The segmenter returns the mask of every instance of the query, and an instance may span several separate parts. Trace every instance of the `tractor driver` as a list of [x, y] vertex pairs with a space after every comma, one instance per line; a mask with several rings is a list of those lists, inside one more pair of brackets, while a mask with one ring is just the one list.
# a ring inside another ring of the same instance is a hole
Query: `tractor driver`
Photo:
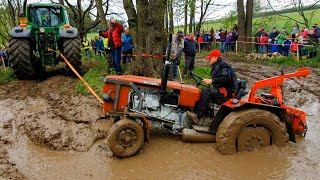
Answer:
[[207, 85], [212, 84], [212, 87], [204, 90], [202, 92], [199, 103], [195, 109], [195, 113], [187, 111], [187, 113], [193, 122], [196, 124], [199, 122], [200, 118], [204, 117], [208, 111], [209, 106], [210, 102], [212, 102], [219, 105], [225, 102], [234, 96], [237, 91], [238, 82], [236, 74], [233, 68], [221, 58], [221, 52], [218, 50], [213, 50], [206, 58], [209, 62], [212, 68], [211, 73], [212, 79], [203, 79], [202, 82]]

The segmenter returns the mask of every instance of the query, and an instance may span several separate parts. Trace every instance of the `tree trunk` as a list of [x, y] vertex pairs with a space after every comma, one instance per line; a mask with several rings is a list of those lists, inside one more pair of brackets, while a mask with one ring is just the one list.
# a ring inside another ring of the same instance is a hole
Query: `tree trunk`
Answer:
[[[132, 1], [133, 0], [123, 0], [124, 7], [130, 22], [136, 22], [137, 26], [134, 26], [131, 30], [134, 41], [135, 49], [135, 53], [140, 54], [146, 54], [161, 55], [163, 54], [166, 40], [166, 36], [164, 30], [164, 21], [166, 6], [165, 0], [137, 0], [136, 10]], [[151, 77], [161, 77], [162, 63], [163, 65], [162, 59], [146, 57], [136, 57], [129, 69], [129, 73], [136, 75], [148, 76]]]
[[[246, 11], [246, 20], [245, 24], [246, 30], [245, 36], [248, 37], [252, 37], [252, 27], [253, 11], [253, 0], [247, 0]], [[247, 54], [251, 52], [251, 44], [247, 44], [246, 47], [246, 52]], [[246, 39], [250, 42], [252, 39], [253, 38], [248, 38]]]
[[175, 0], [168, 0], [168, 7], [169, 23], [169, 28], [170, 26], [169, 31], [169, 33], [173, 34], [174, 32], [174, 26], [173, 11], [173, 1]]
[[187, 22], [188, 18], [188, 0], [185, 0], [184, 13], [184, 34], [187, 34], [187, 26], [188, 20]]
[[[244, 9], [244, 5], [243, 0], [237, 0], [237, 4], [238, 18], [238, 40], [241, 41], [246, 41], [246, 37], [245, 39], [246, 34], [245, 19], [246, 21], [245, 17], [246, 18]], [[240, 46], [238, 46], [239, 51], [245, 52], [245, 46], [242, 45], [244, 44], [240, 44]]]
[[102, 2], [102, 0], [95, 0], [97, 11], [97, 15], [98, 13], [101, 23], [102, 27], [107, 28], [108, 28], [108, 22], [107, 22], [103, 7]]
[[193, 33], [191, 32], [195, 33], [194, 30], [194, 26], [195, 10], [195, 0], [191, 0], [189, 1], [190, 3], [190, 13], [189, 28], [189, 33]]

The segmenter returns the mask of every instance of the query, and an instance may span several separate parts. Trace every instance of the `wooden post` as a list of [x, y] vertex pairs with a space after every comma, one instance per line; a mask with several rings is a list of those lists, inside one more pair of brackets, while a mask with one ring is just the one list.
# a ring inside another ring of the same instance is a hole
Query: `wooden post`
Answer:
[[236, 55], [238, 51], [238, 41], [236, 39], [236, 45], [235, 50], [236, 48]]
[[299, 63], [299, 43], [297, 46], [297, 60]]

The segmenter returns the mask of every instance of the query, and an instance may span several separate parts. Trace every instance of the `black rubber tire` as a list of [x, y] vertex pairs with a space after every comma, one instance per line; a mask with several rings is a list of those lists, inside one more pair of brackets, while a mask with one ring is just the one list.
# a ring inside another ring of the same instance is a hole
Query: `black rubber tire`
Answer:
[[274, 114], [268, 111], [259, 109], [249, 109], [232, 112], [226, 116], [220, 125], [218, 131], [216, 135], [217, 149], [219, 151], [224, 155], [236, 153], [237, 151], [236, 144], [236, 140], [238, 136], [242, 129], [252, 124], [256, 124], [265, 127], [269, 132], [271, 136], [271, 140], [272, 144], [279, 146], [285, 146], [288, 141], [288, 136], [285, 124]]
[[[82, 70], [81, 50], [81, 42], [79, 37], [75, 37], [77, 38], [64, 39], [63, 44], [63, 53], [66, 58], [71, 64], [78, 72], [80, 75]], [[75, 75], [68, 65], [66, 63], [66, 71], [67, 75]]]
[[32, 52], [30, 42], [29, 40], [20, 38], [11, 38], [9, 44], [9, 52], [8, 50], [9, 57], [9, 61], [12, 62], [12, 68], [14, 72], [14, 73], [18, 79], [33, 79], [37, 77], [37, 73], [35, 68], [32, 62]]
[[[112, 151], [115, 156], [122, 158], [124, 158], [132, 156], [138, 153], [141, 148], [143, 147], [144, 143], [144, 132], [142, 126], [138, 123], [132, 120], [126, 119], [124, 119], [120, 120], [111, 126], [108, 137], [108, 142], [110, 150]], [[122, 145], [120, 138], [120, 134], [127, 131], [132, 132], [133, 132], [135, 137], [133, 142], [132, 144], [128, 146]]]

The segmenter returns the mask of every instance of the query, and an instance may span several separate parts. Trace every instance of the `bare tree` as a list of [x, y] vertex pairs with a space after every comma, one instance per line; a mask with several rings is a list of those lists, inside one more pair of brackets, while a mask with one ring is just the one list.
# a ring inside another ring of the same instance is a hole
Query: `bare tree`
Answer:
[[[278, 14], [278, 16], [280, 16], [289, 19], [287, 20], [292, 20], [304, 25], [308, 28], [310, 27], [312, 19], [317, 14], [314, 12], [319, 11], [318, 9], [314, 9], [312, 8], [320, 3], [320, 0], [312, 0], [306, 2], [310, 3], [311, 4], [307, 6], [303, 3], [306, 1], [301, 0], [290, 0], [288, 6], [293, 6], [297, 11], [300, 16], [301, 18], [302, 16], [303, 21], [299, 21], [299, 20], [293, 17], [285, 15], [286, 14]], [[282, 4], [286, 4], [287, 1], [279, 1], [275, 4], [276, 3], [273, 3], [269, 0], [267, 0], [269, 7], [272, 11], [276, 12], [275, 8], [276, 4]], [[310, 13], [306, 13], [306, 11], [311, 11]]]
[[[247, 37], [251, 37], [252, 35], [252, 28], [253, 10], [253, 0], [247, 0], [246, 5], [246, 10], [245, 12], [244, 0], [237, 0], [238, 21], [238, 29], [239, 29], [238, 33], [239, 39], [240, 41], [251, 42], [251, 39], [249, 38], [244, 38]], [[239, 46], [239, 50], [243, 51], [244, 52], [249, 53], [251, 49], [251, 45], [250, 44], [246, 44], [246, 46]]]
[[9, 32], [12, 27], [20, 25], [19, 24], [19, 16], [25, 16], [26, 7], [27, 3], [27, 0], [5, 0], [0, 4], [0, 8], [2, 5], [0, 16], [0, 25], [1, 23], [0, 32], [0, 37], [2, 41], [3, 44], [7, 43], [9, 41], [10, 35], [9, 37]]
[[184, 34], [188, 33], [187, 32], [187, 28], [188, 18], [188, 0], [185, 0], [184, 5]]
[[199, 32], [200, 32], [204, 19], [207, 13], [208, 8], [212, 1], [213, 0], [201, 0], [200, 3], [201, 1], [200, 8], [200, 17], [196, 27], [196, 31]]
[[169, 33], [171, 33], [172, 34], [174, 30], [174, 19], [173, 6], [174, 0], [168, 0], [167, 3], [167, 10], [168, 14], [167, 12], [169, 19], [168, 17], [169, 21]]
[[[156, 54], [163, 55], [166, 40], [166, 36], [164, 30], [165, 14], [167, 3], [166, 5], [166, 0], [136, 0], [136, 7], [132, 0], [123, 0], [124, 8], [128, 17], [128, 21], [130, 29], [135, 45], [135, 51], [139, 54], [145, 53], [152, 54]], [[162, 63], [161, 59], [157, 59], [141, 57], [142, 58], [136, 58], [129, 70], [131, 74], [156, 77], [161, 75]]]
[[196, 0], [189, 0], [190, 13], [189, 22], [189, 31], [190, 33], [195, 31], [194, 25], [195, 23], [195, 16], [196, 4]]

